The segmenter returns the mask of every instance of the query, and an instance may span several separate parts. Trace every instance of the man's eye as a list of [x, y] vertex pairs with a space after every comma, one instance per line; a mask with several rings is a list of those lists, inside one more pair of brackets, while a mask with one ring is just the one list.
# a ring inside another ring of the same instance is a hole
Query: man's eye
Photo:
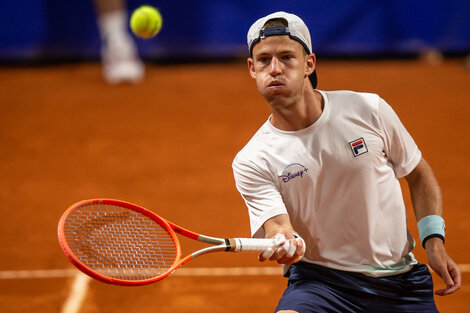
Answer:
[[285, 55], [281, 57], [283, 58], [281, 59], [285, 60], [289, 60], [293, 57], [290, 55]]

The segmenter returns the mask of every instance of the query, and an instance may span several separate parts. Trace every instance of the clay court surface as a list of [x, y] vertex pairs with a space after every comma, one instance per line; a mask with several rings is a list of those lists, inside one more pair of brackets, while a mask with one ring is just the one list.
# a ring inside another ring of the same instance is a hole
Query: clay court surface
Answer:
[[[248, 74], [244, 61], [223, 64], [167, 65], [148, 64], [146, 81], [138, 85], [108, 86], [102, 81], [99, 64], [79, 64], [0, 68], [0, 199], [2, 204], [0, 226], [0, 312], [75, 312], [86, 313], [109, 312], [169, 313], [204, 312], [272, 312], [286, 284], [286, 280], [276, 273], [275, 264], [259, 264], [254, 254], [212, 254], [190, 262], [181, 272], [158, 283], [143, 287], [119, 287], [82, 279], [60, 251], [56, 235], [56, 226], [61, 213], [70, 205], [79, 200], [98, 197], [116, 198], [139, 204], [184, 227], [212, 236], [249, 236], [248, 213], [233, 183], [231, 163], [236, 153], [267, 118], [269, 110]], [[321, 90], [345, 89], [378, 93], [392, 105], [432, 166], [443, 188], [447, 226], [447, 250], [464, 271], [462, 289], [454, 295], [436, 298], [440, 311], [449, 313], [470, 312], [470, 221], [469, 200], [470, 171], [469, 166], [470, 144], [470, 71], [465, 71], [458, 60], [451, 60], [437, 66], [417, 61], [320, 61], [318, 69]], [[189, 252], [201, 246], [197, 243], [183, 240], [183, 252]], [[408, 217], [410, 230], [417, 239], [414, 216], [409, 209]], [[418, 245], [414, 253], [421, 262], [427, 262], [423, 249]], [[65, 305], [71, 299], [76, 302], [75, 310]], [[237, 267], [249, 267], [251, 272], [243, 274]], [[410, 200], [405, 188], [406, 203], [410, 210]]]

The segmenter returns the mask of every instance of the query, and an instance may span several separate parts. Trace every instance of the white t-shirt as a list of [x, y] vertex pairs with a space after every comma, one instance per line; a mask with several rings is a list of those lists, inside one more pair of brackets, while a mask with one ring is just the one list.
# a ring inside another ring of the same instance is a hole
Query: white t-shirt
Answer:
[[304, 129], [296, 131], [284, 131], [274, 128], [268, 120], [237, 155], [232, 163], [237, 188], [248, 206], [252, 237], [264, 237], [263, 223], [279, 214], [288, 214], [294, 229], [306, 241], [306, 251], [303, 261], [341, 270], [359, 272], [371, 276], [384, 276], [408, 271], [416, 261], [411, 252], [415, 244], [407, 229], [405, 208], [398, 178], [405, 176], [415, 168], [421, 159], [421, 152], [390, 106], [379, 95], [346, 91], [320, 92], [324, 100], [323, 112], [315, 123]]

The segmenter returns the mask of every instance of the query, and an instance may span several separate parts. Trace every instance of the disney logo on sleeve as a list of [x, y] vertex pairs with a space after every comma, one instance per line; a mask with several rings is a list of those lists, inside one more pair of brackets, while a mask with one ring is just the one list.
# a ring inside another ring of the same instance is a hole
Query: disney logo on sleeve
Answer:
[[298, 163], [292, 163], [287, 166], [279, 177], [282, 181], [282, 182], [286, 183], [298, 177], [303, 177], [308, 171], [308, 169], [302, 165]]

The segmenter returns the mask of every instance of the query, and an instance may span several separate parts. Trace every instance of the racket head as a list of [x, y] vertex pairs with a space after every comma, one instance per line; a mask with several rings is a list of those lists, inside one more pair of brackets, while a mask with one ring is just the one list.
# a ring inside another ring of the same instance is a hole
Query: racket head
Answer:
[[177, 237], [171, 226], [165, 219], [150, 211], [137, 205], [119, 200], [107, 199], [91, 199], [78, 202], [69, 207], [60, 218], [58, 226], [58, 237], [60, 246], [67, 257], [78, 269], [93, 278], [106, 283], [128, 286], [133, 286], [149, 284], [165, 278], [177, 268], [181, 260], [181, 248]]

